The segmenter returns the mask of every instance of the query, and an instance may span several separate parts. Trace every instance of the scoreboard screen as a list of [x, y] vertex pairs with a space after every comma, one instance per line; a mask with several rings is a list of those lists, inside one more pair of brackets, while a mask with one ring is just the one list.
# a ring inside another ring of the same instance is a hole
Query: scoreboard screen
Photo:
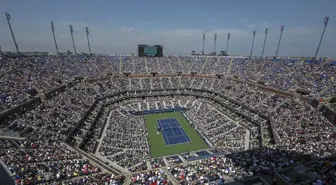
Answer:
[[144, 48], [144, 54], [147, 55], [157, 55], [157, 48], [153, 46], [147, 46], [145, 47]]
[[163, 46], [161, 45], [151, 45], [139, 44], [138, 47], [138, 56], [143, 57], [162, 57], [163, 55]]

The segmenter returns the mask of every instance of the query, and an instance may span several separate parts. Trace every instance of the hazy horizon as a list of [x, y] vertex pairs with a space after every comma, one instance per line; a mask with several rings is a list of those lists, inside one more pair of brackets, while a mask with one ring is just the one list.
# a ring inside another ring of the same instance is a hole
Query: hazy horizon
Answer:
[[256, 29], [256, 33], [253, 56], [260, 56], [265, 34], [265, 28], [268, 28], [268, 34], [264, 56], [274, 56], [279, 38], [281, 25], [285, 25], [278, 56], [314, 56], [323, 28], [323, 20], [326, 15], [330, 18], [318, 56], [335, 56], [336, 40], [336, 27], [334, 23], [336, 1], [327, 0], [315, 1], [311, 0], [281, 1], [269, 1], [261, 0], [249, 1], [245, 0], [227, 1], [212, 0], [207, 2], [197, 0], [193, 1], [176, 1], [160, 2], [152, 0], [141, 2], [133, 0], [112, 2], [106, 0], [94, 1], [45, 1], [39, 0], [31, 1], [5, 0], [0, 7], [0, 45], [3, 51], [16, 51], [13, 42], [7, 23], [5, 11], [11, 15], [11, 22], [16, 39], [21, 51], [26, 52], [38, 51], [43, 52], [56, 52], [50, 26], [50, 21], [55, 22], [55, 34], [60, 52], [73, 51], [72, 43], [69, 30], [69, 23], [74, 27], [74, 37], [77, 53], [88, 52], [85, 27], [89, 27], [91, 49], [93, 53], [106, 54], [118, 54], [137, 53], [137, 44], [163, 44], [164, 54], [189, 55], [193, 49], [197, 53], [202, 50], [202, 35], [206, 33], [205, 48], [205, 53], [213, 52], [214, 34], [217, 33], [216, 51], [226, 50], [227, 34], [231, 34], [228, 53], [232, 55], [249, 56], [252, 42], [252, 32]]

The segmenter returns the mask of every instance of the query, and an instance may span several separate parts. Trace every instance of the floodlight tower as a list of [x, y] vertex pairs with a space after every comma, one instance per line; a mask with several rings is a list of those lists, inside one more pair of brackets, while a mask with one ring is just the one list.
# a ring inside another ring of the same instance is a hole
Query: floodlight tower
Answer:
[[76, 50], [74, 39], [73, 35], [73, 31], [74, 33], [73, 28], [71, 24], [69, 25], [70, 31], [70, 35], [71, 33], [72, 41], [75, 55], [77, 53]]
[[284, 26], [283, 24], [280, 29], [281, 33], [280, 31], [280, 35], [277, 48], [275, 56], [277, 57], [278, 55], [279, 48], [282, 37]]
[[229, 43], [230, 37], [230, 33], [228, 33], [227, 40], [226, 53], [228, 56]]
[[10, 21], [11, 17], [9, 13], [6, 12], [5, 14], [8, 24], [10, 31], [13, 39], [14, 45], [15, 43], [16, 50], [18, 54], [20, 53], [19, 48], [14, 35], [11, 25]]
[[89, 52], [91, 55], [91, 51], [89, 39], [89, 30], [87, 26], [86, 29], [86, 33], [88, 45]]
[[51, 21], [50, 24], [51, 24], [51, 28], [53, 36], [54, 41], [57, 54], [59, 54], [58, 46], [57, 43], [55, 35], [55, 26], [53, 21]]
[[203, 34], [203, 41], [202, 54], [204, 54], [204, 48], [205, 38], [205, 34]]
[[214, 38], [214, 52], [216, 52], [216, 43], [217, 37], [217, 33], [215, 33]]
[[252, 55], [254, 44], [256, 31], [253, 31], [253, 37], [251, 49], [250, 53], [250, 57], [252, 57]]
[[263, 58], [265, 46], [268, 32], [268, 28], [266, 28], [265, 31], [265, 36], [263, 46], [262, 52], [262, 56], [261, 57]]
[[325, 17], [323, 22], [324, 26], [322, 34], [317, 48], [315, 55], [315, 60], [317, 57], [319, 52], [320, 46], [324, 36], [325, 30], [329, 20], [329, 17]]

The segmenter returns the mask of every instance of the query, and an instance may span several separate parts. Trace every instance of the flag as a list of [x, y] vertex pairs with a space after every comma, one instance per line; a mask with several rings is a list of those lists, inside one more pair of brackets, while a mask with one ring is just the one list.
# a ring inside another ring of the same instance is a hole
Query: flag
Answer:
[[280, 30], [283, 31], [284, 27], [284, 25], [282, 25]]
[[228, 41], [230, 38], [230, 33], [228, 33]]
[[253, 31], [253, 36], [255, 36], [256, 32], [257, 31]]
[[70, 31], [72, 34], [73, 32], [73, 28], [71, 24], [69, 25]]
[[266, 28], [265, 31], [266, 35], [268, 31], [268, 28]]
[[87, 26], [86, 29], [86, 34], [89, 35], [89, 30]]
[[214, 36], [215, 43], [217, 39], [217, 33], [215, 33], [215, 38]]
[[53, 21], [50, 22], [52, 31], [55, 31], [55, 27]]

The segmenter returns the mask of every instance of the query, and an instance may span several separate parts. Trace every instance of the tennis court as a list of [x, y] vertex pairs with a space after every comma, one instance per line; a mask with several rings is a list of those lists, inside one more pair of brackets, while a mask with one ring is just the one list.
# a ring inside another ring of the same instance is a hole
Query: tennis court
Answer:
[[166, 118], [168, 119], [163, 119], [157, 120], [158, 122], [158, 127], [159, 127], [161, 131], [166, 145], [170, 145], [186, 143], [190, 143], [190, 140], [186, 134], [181, 126], [175, 118]]

